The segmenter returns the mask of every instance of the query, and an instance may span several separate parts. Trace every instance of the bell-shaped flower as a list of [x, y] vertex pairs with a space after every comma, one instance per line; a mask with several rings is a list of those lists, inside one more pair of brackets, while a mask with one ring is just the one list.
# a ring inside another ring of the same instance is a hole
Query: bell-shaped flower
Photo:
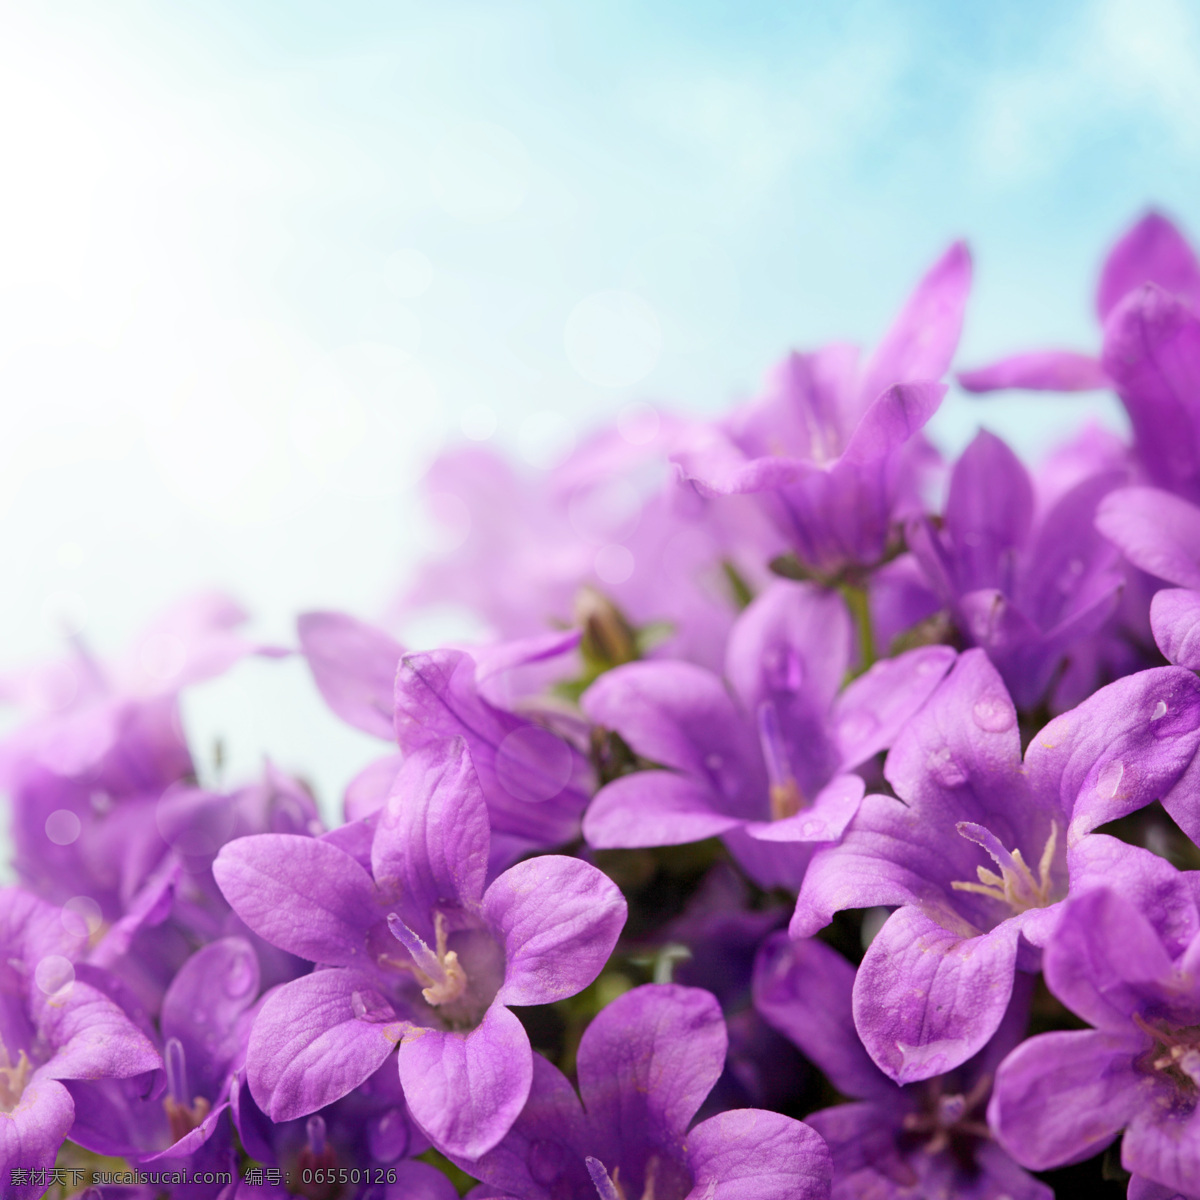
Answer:
[[408, 756], [369, 846], [369, 869], [332, 841], [280, 834], [244, 838], [223, 848], [214, 869], [218, 883], [239, 916], [262, 938], [323, 968], [282, 986], [268, 997], [254, 1022], [247, 1061], [249, 1087], [258, 1105], [275, 1121], [296, 1119], [334, 1102], [366, 1081], [399, 1045], [399, 1073], [409, 1111], [440, 1149], [472, 1158], [502, 1138], [527, 1098], [533, 1062], [528, 1036], [508, 1006], [548, 1003], [573, 995], [593, 981], [607, 959], [625, 920], [625, 901], [610, 880], [590, 864], [562, 856], [540, 856], [512, 866], [486, 887], [490, 835], [485, 795], [465, 744], [460, 739]]
[[947, 371], [959, 337], [970, 280], [970, 260], [965, 245], [956, 242], [923, 278], [870, 360], [859, 369], [856, 348], [836, 344], [809, 354], [794, 353], [778, 368], [765, 397], [709, 429], [675, 459], [704, 496], [754, 495], [804, 566], [823, 576], [834, 576], [848, 568], [876, 566], [893, 547], [896, 522], [919, 511], [918, 486], [929, 446], [916, 436], [939, 406], [946, 387], [937, 382]]
[[796, 937], [811, 936], [839, 910], [883, 906], [896, 908], [868, 948], [854, 983], [854, 1016], [860, 1037], [876, 1064], [899, 1084], [943, 1074], [978, 1053], [995, 1032], [1008, 1006], [1017, 969], [1034, 970], [1069, 888], [1086, 886], [1106, 870], [1111, 840], [1084, 837], [1096, 826], [1171, 792], [1186, 776], [1200, 742], [1200, 679], [1178, 667], [1161, 668], [1120, 679], [1048, 725], [1032, 739], [1023, 764], [1017, 714], [998, 674], [981, 650], [966, 651], [944, 682], [896, 740], [884, 768], [896, 796], [868, 795], [837, 845], [818, 850], [805, 877], [789, 932]]
[[726, 1031], [716, 999], [704, 989], [650, 984], [624, 994], [602, 1009], [583, 1034], [577, 1057], [579, 1095], [556, 1067], [537, 1055], [529, 1100], [504, 1141], [478, 1160], [459, 1164], [487, 1185], [486, 1195], [528, 1200], [708, 1200], [725, 1195], [766, 1200], [824, 1200], [829, 1196], [830, 1165], [827, 1147], [807, 1125], [780, 1114], [753, 1108], [725, 1112], [688, 1127], [721, 1072], [726, 1052]]
[[[323, 698], [342, 719], [369, 734], [395, 742], [404, 754], [441, 745], [457, 737], [466, 741], [484, 790], [492, 833], [493, 866], [500, 869], [527, 851], [562, 845], [577, 836], [579, 818], [588, 797], [590, 776], [586, 761], [560, 726], [561, 715], [525, 691], [531, 673], [540, 684], [539, 673], [579, 645], [579, 631], [552, 633], [468, 650], [448, 648], [410, 654], [384, 631], [343, 614], [318, 612], [301, 615], [298, 624], [301, 645]], [[393, 752], [368, 765], [348, 786], [345, 801], [347, 819], [360, 820], [383, 807], [403, 756]]]
[[74, 913], [52, 906], [14, 887], [0, 893], [0, 1177], [11, 1200], [30, 1200], [44, 1191], [44, 1185], [11, 1183], [11, 1170], [43, 1171], [54, 1164], [60, 1146], [75, 1122], [76, 1110], [67, 1080], [127, 1079], [160, 1070], [163, 1063], [151, 1040], [96, 983], [99, 971], [90, 977], [74, 965], [87, 938]]
[[[165, 1078], [152, 1091], [136, 1086], [135, 1081], [107, 1080], [71, 1083], [77, 1118], [70, 1137], [94, 1153], [157, 1165], [159, 1170], [181, 1168], [180, 1160], [191, 1159], [190, 1170], [201, 1169], [196, 1155], [206, 1162], [220, 1165], [232, 1146], [229, 1121], [223, 1116], [230, 1105], [235, 1074], [243, 1067], [252, 1017], [260, 987], [260, 969], [253, 946], [243, 937], [227, 937], [213, 941], [190, 956], [167, 988], [158, 1021]], [[111, 993], [135, 1022], [142, 1024], [147, 1020], [132, 997], [117, 986]]]
[[[1035, 515], [1035, 493], [1029, 473], [1003, 441], [989, 433], [981, 431], [959, 459], [952, 472], [944, 519], [938, 528], [926, 517], [909, 524], [908, 544], [968, 643], [983, 648], [999, 671], [1019, 710], [1035, 709], [1062, 674], [1072, 656], [1088, 656], [1094, 640], [1115, 611], [1123, 578], [1117, 554], [1093, 526], [1097, 503], [1123, 479], [1114, 471], [1092, 476], [1072, 488], [1047, 511]], [[1093, 678], [1084, 689], [1085, 696], [1095, 687]]]
[[856, 969], [836, 951], [818, 940], [791, 940], [781, 933], [768, 940], [759, 952], [754, 977], [755, 1004], [762, 1016], [818, 1065], [839, 1093], [853, 1101], [810, 1114], [806, 1119], [825, 1139], [833, 1156], [833, 1200], [855, 1200], [866, 1195], [879, 1200], [911, 1200], [931, 1196], [971, 1200], [1052, 1200], [1052, 1189], [1028, 1176], [995, 1142], [985, 1120], [995, 1066], [1023, 1037], [1029, 1016], [1029, 988], [1014, 996], [996, 1034], [980, 1052], [957, 1069], [922, 1082], [899, 1086], [881, 1072], [869, 1058], [856, 1032], [852, 1014], [852, 991]]
[[582, 697], [582, 708], [592, 723], [617, 732], [638, 756], [663, 768], [624, 774], [601, 788], [584, 818], [584, 835], [592, 846], [603, 847], [670, 846], [720, 835], [746, 871], [762, 886], [798, 887], [814, 844], [838, 840], [862, 798], [865, 784], [852, 770], [886, 747], [939, 683], [955, 656], [947, 646], [925, 647], [879, 663], [843, 690], [841, 685], [853, 660], [851, 621], [841, 597], [812, 585], [779, 580], [757, 598], [738, 619], [727, 646], [726, 679], [687, 663], [645, 662], [628, 664], [605, 673]]
[[1043, 956], [1045, 979], [1052, 994], [1093, 1028], [1040, 1034], [1018, 1046], [999, 1067], [988, 1117], [1001, 1142], [1017, 1160], [1035, 1171], [1082, 1160], [1102, 1150], [1124, 1130], [1120, 1162], [1133, 1175], [1130, 1196], [1195, 1196], [1200, 1175], [1200, 872], [1180, 872], [1148, 851], [1129, 847], [1119, 863], [1114, 863], [1104, 885], [1070, 900]]

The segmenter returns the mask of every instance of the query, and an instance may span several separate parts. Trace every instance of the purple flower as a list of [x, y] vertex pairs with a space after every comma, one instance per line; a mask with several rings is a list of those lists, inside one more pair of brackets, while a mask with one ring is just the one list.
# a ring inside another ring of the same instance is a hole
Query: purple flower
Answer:
[[0, 893], [0, 1060], [0, 1177], [6, 1184], [5, 1195], [17, 1200], [39, 1196], [45, 1187], [8, 1184], [11, 1168], [45, 1169], [54, 1163], [59, 1147], [75, 1121], [75, 1106], [64, 1080], [133, 1077], [162, 1068], [162, 1061], [148, 1037], [131, 1022], [119, 1006], [94, 984], [76, 976], [75, 961], [86, 939], [72, 915], [12, 887]]
[[804, 1200], [829, 1197], [830, 1163], [824, 1143], [806, 1125], [776, 1113], [751, 1108], [723, 1113], [688, 1129], [689, 1123], [720, 1074], [726, 1050], [725, 1028], [716, 999], [706, 991], [674, 985], [645, 985], [614, 1000], [594, 1018], [580, 1042], [577, 1061], [580, 1096], [555, 1066], [537, 1056], [529, 1100], [505, 1140], [477, 1161], [460, 1164], [487, 1184], [486, 1195], [538, 1200], [710, 1200], [717, 1196], [749, 1200]]
[[792, 354], [777, 371], [765, 398], [711, 429], [696, 445], [675, 457], [703, 495], [754, 494], [805, 566], [832, 576], [848, 567], [876, 565], [890, 547], [894, 522], [918, 510], [917, 483], [925, 445], [915, 436], [937, 408], [946, 388], [937, 382], [947, 370], [958, 339], [970, 280], [970, 261], [965, 245], [956, 242], [925, 276], [865, 368], [857, 369], [855, 348], [835, 344], [811, 354]]
[[587, 863], [560, 856], [535, 857], [508, 869], [484, 890], [490, 843], [485, 799], [465, 745], [460, 741], [409, 756], [370, 844], [370, 871], [331, 841], [285, 835], [260, 835], [225, 846], [214, 867], [217, 880], [238, 915], [263, 939], [325, 968], [282, 986], [267, 999], [253, 1026], [247, 1063], [249, 1084], [256, 1101], [274, 1121], [294, 1119], [331, 1103], [364, 1082], [400, 1044], [399, 1073], [410, 1112], [440, 1148], [470, 1157], [483, 1153], [504, 1135], [526, 1099], [533, 1065], [527, 1035], [508, 1005], [541, 1004], [571, 996], [593, 980], [611, 951], [625, 919], [625, 903], [613, 883]]
[[1194, 1196], [1200, 1176], [1200, 935], [1199, 872], [1181, 873], [1148, 851], [1128, 847], [1111, 865], [1103, 886], [1071, 899], [1044, 953], [1045, 981], [1056, 997], [1095, 1028], [1042, 1034], [1017, 1047], [999, 1068], [988, 1117], [1000, 1140], [1019, 1161], [1036, 1170], [1082, 1160], [1105, 1148], [1124, 1128], [1121, 1163], [1136, 1176], [1129, 1195], [1155, 1195], [1152, 1185]]
[[[397, 742], [404, 753], [435, 747], [460, 736], [466, 741], [484, 790], [492, 832], [493, 867], [502, 867], [527, 851], [560, 845], [577, 836], [579, 817], [588, 798], [590, 776], [586, 761], [564, 733], [584, 734], [577, 718], [562, 731], [562, 714], [531, 699], [526, 686], [541, 686], [540, 673], [578, 645], [579, 631], [559, 632], [467, 650], [445, 648], [425, 653], [408, 653], [384, 631], [338, 613], [307, 613], [298, 621], [301, 644], [321, 694], [340, 717], [366, 733]], [[367, 766], [348, 786], [345, 799], [347, 817], [358, 821], [384, 805], [402, 758], [392, 753]]]
[[[1095, 303], [1098, 319], [1105, 323], [1122, 300], [1146, 283], [1153, 284], [1193, 304], [1200, 305], [1200, 264], [1181, 233], [1161, 214], [1150, 212], [1116, 243], [1102, 267]], [[1110, 384], [1109, 363], [1102, 364], [1094, 357], [1074, 351], [1049, 351], [1024, 353], [972, 371], [960, 373], [958, 380], [968, 391], [985, 392], [1009, 388], [1062, 392], [1101, 388]]]
[[[446, 649], [404, 655], [395, 678], [395, 734], [405, 755], [435, 750], [460, 737], [467, 745], [488, 810], [493, 870], [532, 850], [559, 846], [578, 836], [579, 821], [591, 791], [591, 771], [582, 753], [561, 731], [557, 712], [526, 703], [517, 713], [494, 702], [497, 676], [541, 658], [554, 657], [577, 644], [579, 632], [547, 635], [483, 652], [479, 661], [463, 650]], [[569, 729], [582, 740], [582, 722], [567, 715]]]
[[755, 970], [755, 1004], [762, 1015], [819, 1066], [837, 1090], [854, 1102], [812, 1113], [806, 1120], [825, 1138], [833, 1158], [833, 1200], [870, 1196], [878, 1200], [913, 1200], [932, 1196], [971, 1200], [1052, 1200], [1052, 1190], [1028, 1176], [992, 1139], [984, 1117], [996, 1064], [1021, 1038], [1028, 1020], [1028, 994], [1015, 995], [995, 1036], [977, 1055], [947, 1074], [902, 1087], [892, 1082], [871, 1061], [858, 1037], [852, 1017], [853, 966], [834, 950], [817, 940], [794, 941], [781, 934], [770, 938], [761, 948]]
[[1188, 770], [1200, 741], [1200, 680], [1178, 667], [1161, 668], [1121, 679], [1046, 726], [1033, 740], [1022, 765], [1016, 713], [995, 669], [980, 650], [962, 654], [953, 671], [897, 739], [885, 764], [885, 775], [899, 797], [868, 795], [838, 845], [817, 851], [804, 880], [790, 930], [795, 937], [810, 936], [842, 908], [896, 906], [865, 955], [854, 985], [855, 1022], [865, 1047], [885, 1074], [903, 1084], [944, 1073], [975, 1055], [993, 1035], [1008, 1006], [1016, 969], [1035, 969], [1068, 887], [1084, 885], [1095, 873], [1093, 844], [1083, 834], [1160, 796], [1167, 798]]
[[745, 610], [734, 627], [727, 649], [726, 674], [730, 688], [716, 675], [688, 663], [631, 663], [605, 673], [582, 697], [582, 709], [594, 723], [616, 731], [638, 755], [666, 769], [628, 773], [600, 789], [584, 820], [585, 837], [596, 847], [662, 846], [721, 835], [746, 871], [763, 886], [799, 886], [813, 844], [836, 840], [856, 810], [864, 791], [863, 780], [849, 772], [888, 745], [936, 686], [955, 656], [948, 647], [927, 647], [882, 663], [838, 693], [852, 659], [852, 627], [839, 596], [808, 584], [777, 581]]
[[938, 529], [925, 517], [910, 523], [907, 541], [964, 637], [987, 651], [1019, 709], [1030, 710], [1040, 702], [1073, 656], [1086, 655], [1116, 608], [1123, 577], [1114, 551], [1092, 527], [1098, 501], [1123, 479], [1114, 472], [1095, 475], [1076, 485], [1040, 516], [1035, 516], [1035, 494], [1028, 472], [1002, 440], [982, 431], [962, 455], [952, 473], [944, 521]]

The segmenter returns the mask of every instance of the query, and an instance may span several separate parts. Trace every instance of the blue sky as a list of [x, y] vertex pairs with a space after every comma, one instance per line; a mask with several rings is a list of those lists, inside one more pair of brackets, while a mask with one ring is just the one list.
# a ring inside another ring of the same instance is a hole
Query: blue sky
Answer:
[[[954, 236], [969, 238], [978, 268], [960, 363], [1036, 345], [1094, 346], [1091, 288], [1105, 246], [1151, 202], [1200, 234], [1200, 28], [1195, 7], [1167, 0], [985, 5], [954, 3], [390, 3], [202, 0], [190, 4], [11, 2], [0, 6], [0, 155], [8, 168], [0, 224], [0, 543], [14, 583], [0, 599], [0, 658], [7, 662], [54, 645], [63, 616], [113, 645], [159, 603], [201, 583], [228, 585], [281, 637], [297, 609], [321, 605], [376, 612], [427, 539], [413, 485], [440, 444], [484, 433], [536, 464], [633, 398], [708, 413], [751, 391], [784, 350], [837, 337], [872, 342], [922, 270]], [[984, 422], [1032, 457], [1088, 414], [1120, 422], [1109, 399], [1005, 398], [984, 403], [951, 396], [934, 430], [953, 452]], [[204, 722], [272, 707], [216, 691]], [[245, 735], [289, 756], [283, 719]], [[284, 708], [289, 727], [306, 731], [319, 717]]]

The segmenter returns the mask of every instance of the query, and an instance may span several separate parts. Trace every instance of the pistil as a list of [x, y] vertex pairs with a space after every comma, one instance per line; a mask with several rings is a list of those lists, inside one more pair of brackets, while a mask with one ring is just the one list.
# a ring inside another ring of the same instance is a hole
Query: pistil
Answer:
[[205, 1097], [197, 1096], [189, 1104], [185, 1054], [182, 1044], [178, 1038], [170, 1038], [166, 1044], [164, 1056], [167, 1076], [167, 1095], [163, 1101], [172, 1143], [176, 1142], [201, 1125], [211, 1109], [211, 1104]]
[[793, 816], [804, 807], [806, 802], [789, 764], [775, 704], [771, 701], [764, 701], [759, 705], [757, 715], [760, 742], [768, 776], [771, 820], [778, 820]]
[[1050, 833], [1041, 856], [1036, 877], [1024, 859], [1019, 849], [1009, 851], [989, 829], [973, 822], [959, 822], [956, 827], [958, 834], [983, 848], [1000, 869], [1000, 874], [983, 867], [977, 867], [978, 882], [952, 881], [951, 886], [954, 890], [983, 895], [1006, 904], [1017, 914], [1033, 908], [1044, 907], [1054, 902], [1054, 884], [1051, 876], [1057, 844], [1058, 822], [1052, 822]]
[[423, 939], [403, 922], [396, 913], [389, 914], [387, 921], [389, 930], [409, 953], [412, 963], [398, 964], [411, 971], [423, 985], [422, 995], [429, 1004], [436, 1006], [452, 1003], [462, 997], [467, 985], [467, 977], [455, 951], [448, 949], [448, 933], [442, 912], [435, 912], [434, 917], [436, 952], [430, 949]]

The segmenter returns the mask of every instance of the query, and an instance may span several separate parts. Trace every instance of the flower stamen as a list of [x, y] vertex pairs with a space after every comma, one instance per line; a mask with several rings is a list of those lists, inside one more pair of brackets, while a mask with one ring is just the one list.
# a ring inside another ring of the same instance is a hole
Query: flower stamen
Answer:
[[958, 834], [983, 848], [1001, 870], [999, 874], [981, 866], [977, 868], [978, 882], [952, 881], [952, 889], [986, 896], [1009, 906], [1016, 913], [1047, 906], [1055, 901], [1055, 886], [1052, 874], [1058, 836], [1058, 823], [1052, 821], [1050, 832], [1038, 864], [1037, 877], [1024, 860], [1020, 849], [1008, 851], [994, 834], [984, 826], [971, 822], [959, 822], [956, 827]]
[[387, 917], [388, 930], [408, 951], [412, 960], [411, 964], [399, 963], [394, 965], [411, 970], [423, 987], [422, 995], [428, 1003], [434, 1006], [449, 1004], [459, 999], [466, 989], [467, 977], [455, 951], [448, 949], [448, 933], [444, 916], [440, 911], [434, 913], [436, 952], [430, 949], [423, 939], [403, 922], [395, 912]]

